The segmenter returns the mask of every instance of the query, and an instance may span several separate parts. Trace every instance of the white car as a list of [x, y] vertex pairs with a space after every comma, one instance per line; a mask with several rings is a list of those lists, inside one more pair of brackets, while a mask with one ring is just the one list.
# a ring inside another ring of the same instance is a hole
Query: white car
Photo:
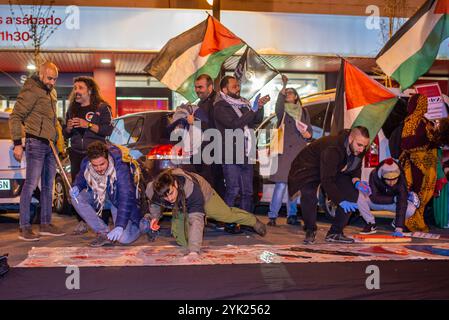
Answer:
[[[18, 162], [13, 155], [13, 143], [11, 139], [8, 122], [10, 113], [0, 112], [0, 154], [2, 155], [0, 158], [0, 213], [8, 211], [19, 211], [20, 195], [26, 176], [26, 156], [23, 157], [22, 162]], [[38, 188], [34, 197], [32, 198], [31, 215], [32, 220], [38, 215], [39, 205], [38, 207], [39, 201], [37, 200], [39, 192]]]

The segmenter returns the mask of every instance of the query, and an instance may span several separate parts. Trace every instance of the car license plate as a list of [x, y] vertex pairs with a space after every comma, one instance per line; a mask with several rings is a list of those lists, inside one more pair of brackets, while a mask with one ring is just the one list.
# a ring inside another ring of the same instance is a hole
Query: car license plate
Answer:
[[0, 190], [10, 190], [10, 180], [0, 180]]

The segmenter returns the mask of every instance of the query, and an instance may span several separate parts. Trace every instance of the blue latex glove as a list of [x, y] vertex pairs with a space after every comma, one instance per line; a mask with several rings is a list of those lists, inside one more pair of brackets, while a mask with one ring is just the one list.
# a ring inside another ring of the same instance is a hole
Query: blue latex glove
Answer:
[[116, 227], [111, 231], [108, 233], [107, 238], [111, 241], [115, 241], [119, 240], [122, 235], [124, 230], [123, 227], [118, 227], [120, 226]]
[[358, 208], [358, 207], [357, 203], [351, 202], [345, 200], [345, 201], [340, 202], [340, 207], [343, 208], [344, 212], [346, 213], [355, 212]]
[[254, 101], [251, 109], [253, 110], [251, 111], [257, 112], [259, 108], [259, 101], [261, 94], [260, 92], [256, 97]]
[[404, 237], [404, 234], [403, 233], [399, 231], [396, 231], [392, 233], [392, 236], [395, 237]]
[[360, 180], [355, 183], [355, 188], [362, 192], [363, 193], [369, 196], [370, 194], [371, 196], [372, 191], [369, 185], [366, 181], [360, 181]]
[[77, 186], [73, 186], [75, 187], [72, 187], [69, 191], [70, 196], [75, 199], [79, 196], [80, 192], [80, 191]]

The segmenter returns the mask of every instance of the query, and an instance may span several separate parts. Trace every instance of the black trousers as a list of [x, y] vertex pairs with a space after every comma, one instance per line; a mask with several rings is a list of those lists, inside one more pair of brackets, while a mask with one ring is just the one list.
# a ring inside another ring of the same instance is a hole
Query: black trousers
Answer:
[[[316, 223], [317, 217], [317, 207], [318, 201], [317, 192], [320, 182], [314, 182], [305, 185], [300, 188], [301, 194], [301, 209], [306, 231], [316, 231], [317, 227]], [[351, 213], [346, 213], [339, 205], [336, 211], [336, 215], [329, 231], [330, 234], [338, 234], [342, 233], [349, 220]], [[345, 190], [348, 194], [347, 201], [356, 202], [358, 193], [352, 185], [352, 179], [348, 176], [340, 175], [336, 182], [340, 190]]]

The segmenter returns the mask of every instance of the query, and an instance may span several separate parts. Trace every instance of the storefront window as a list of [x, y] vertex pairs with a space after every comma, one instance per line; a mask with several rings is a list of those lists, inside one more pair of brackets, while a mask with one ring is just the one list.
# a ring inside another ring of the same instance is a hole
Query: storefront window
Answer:
[[[302, 97], [325, 90], [325, 74], [309, 74], [287, 73], [286, 75], [289, 79], [288, 86], [296, 89], [299, 95]], [[276, 76], [260, 90], [261, 96], [268, 94], [271, 99], [264, 108], [265, 116], [267, 116], [274, 112], [275, 105], [278, 94], [282, 87], [282, 83], [281, 76]], [[176, 92], [173, 92], [173, 108], [174, 108], [188, 102], [182, 95]], [[226, 72], [226, 75], [233, 75], [233, 72]]]
[[173, 92], [173, 109], [175, 109], [179, 106], [183, 104], [188, 103], [188, 100], [183, 96], [180, 94], [174, 91]]
[[16, 102], [16, 100], [8, 100], [7, 112], [8, 111], [12, 111]]
[[128, 114], [148, 111], [151, 110], [168, 110], [169, 102], [167, 98], [146, 98], [124, 97], [117, 97], [117, 116], [122, 116]]
[[7, 108], [7, 100], [0, 100], [0, 111], [5, 112]]
[[65, 119], [65, 114], [64, 101], [60, 100], [57, 101], [56, 110], [57, 118], [60, 118]]

